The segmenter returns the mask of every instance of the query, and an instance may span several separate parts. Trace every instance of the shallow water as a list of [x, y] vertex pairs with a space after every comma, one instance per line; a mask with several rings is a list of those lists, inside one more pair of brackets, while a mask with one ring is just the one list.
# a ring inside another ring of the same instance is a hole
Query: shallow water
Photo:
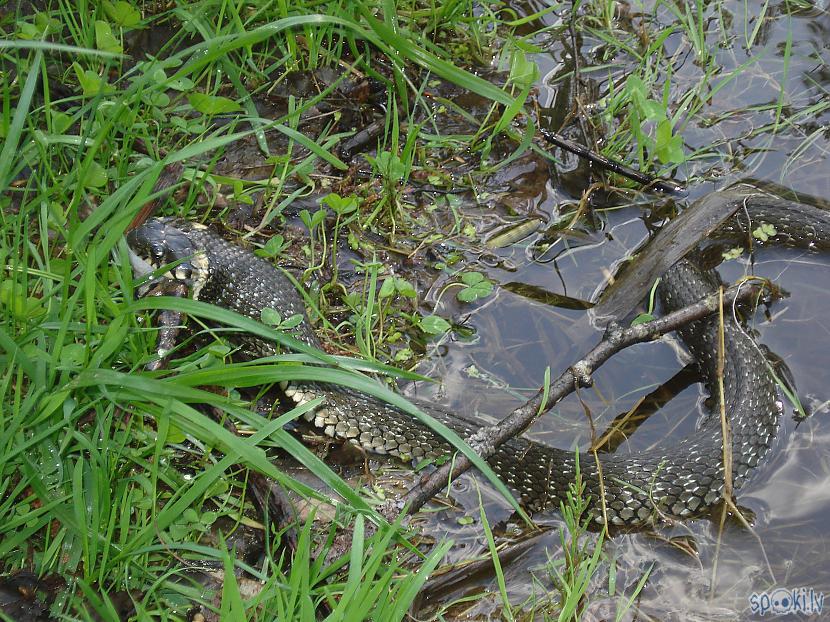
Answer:
[[[830, 385], [826, 354], [830, 349], [830, 258], [796, 250], [760, 249], [753, 258], [727, 262], [719, 270], [727, 282], [750, 272], [771, 278], [791, 295], [772, 305], [766, 318], [760, 309], [750, 324], [761, 342], [785, 361], [795, 381], [799, 397], [814, 415], [796, 425], [788, 403], [774, 451], [737, 495], [738, 506], [751, 511], [752, 531], [730, 521], [720, 530], [714, 521], [697, 520], [647, 533], [616, 534], [605, 546], [616, 562], [616, 588], [628, 593], [649, 566], [652, 575], [628, 618], [663, 620], [754, 619], [751, 594], [804, 587], [830, 596], [829, 523], [825, 518], [830, 507], [830, 423], [827, 416]], [[685, 203], [746, 176], [777, 183], [807, 194], [830, 198], [828, 110], [820, 109], [830, 87], [830, 15], [824, 10], [785, 16], [783, 4], [770, 4], [752, 49], [744, 48], [762, 3], [727, 2], [706, 7], [709, 47], [724, 68], [712, 82], [717, 85], [734, 67], [750, 62], [745, 73], [721, 87], [715, 98], [683, 127], [686, 150], [715, 146], [717, 153], [685, 164], [678, 172], [678, 179], [708, 179], [692, 185]], [[442, 381], [438, 387], [418, 387], [419, 396], [433, 396], [459, 411], [503, 415], [521, 402], [522, 388], [539, 386], [545, 365], [556, 375], [583, 355], [601, 339], [584, 311], [544, 305], [500, 287], [496, 296], [475, 307], [469, 322], [478, 329], [474, 342], [450, 342], [444, 356], [434, 356], [420, 370]], [[515, 281], [583, 300], [589, 300], [612, 264], [634, 248], [647, 236], [637, 204], [603, 213], [601, 231], [569, 249], [563, 242], [545, 255], [546, 262], [535, 261], [532, 247], [541, 234], [495, 253], [516, 269], [491, 268], [471, 257], [472, 264], [502, 286]], [[567, 449], [588, 439], [585, 408], [590, 410], [598, 431], [682, 368], [676, 349], [669, 340], [630, 348], [614, 357], [595, 375], [595, 386], [563, 402], [530, 433], [537, 440]], [[703, 411], [701, 387], [692, 384], [646, 422], [619, 451], [641, 450], [668, 436], [679, 439], [693, 428]], [[534, 591], [530, 571], [540, 576], [547, 555], [556, 556], [560, 540], [555, 531], [508, 569], [508, 584], [515, 603]], [[570, 66], [566, 48], [555, 36], [545, 40], [549, 51], [534, 57], [541, 69], [539, 104], [550, 105], [567, 84], [557, 80]], [[676, 104], [685, 92], [696, 85], [702, 71], [679, 31], [666, 41], [670, 51], [681, 50], [672, 79], [670, 100]], [[542, 180], [535, 189], [526, 188], [526, 212], [556, 219], [559, 204], [575, 201], [555, 180]], [[580, 66], [604, 94], [609, 76], [617, 80], [631, 69], [631, 59], [614, 59], [609, 70], [592, 73], [600, 43], [586, 34], [582, 39]], [[614, 618], [617, 599], [608, 595], [607, 575], [598, 576], [584, 619]], [[482, 546], [480, 529], [462, 529], [449, 518], [440, 527], [463, 543], [458, 556]], [[643, 18], [670, 25], [676, 18], [662, 5], [619, 27], [631, 29]], [[485, 492], [491, 523], [510, 516], [504, 504]], [[758, 130], [777, 121], [774, 107], [784, 83], [784, 103], [778, 134]], [[497, 613], [496, 599], [487, 599], [465, 614], [486, 617]], [[478, 500], [475, 487], [453, 493], [472, 513]], [[697, 553], [691, 556], [668, 542], [692, 542]], [[536, 517], [540, 523], [559, 525], [557, 513]], [[437, 312], [449, 316], [459, 310], [448, 300]], [[517, 7], [522, 15], [542, 8], [530, 3]]]

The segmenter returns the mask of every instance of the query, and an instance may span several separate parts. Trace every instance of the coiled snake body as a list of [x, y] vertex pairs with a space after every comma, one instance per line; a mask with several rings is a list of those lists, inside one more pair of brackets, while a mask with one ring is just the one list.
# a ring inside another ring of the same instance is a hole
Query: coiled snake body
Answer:
[[[657, 517], [685, 518], [697, 514], [720, 499], [725, 485], [720, 417], [709, 416], [695, 432], [679, 441], [663, 443], [647, 452], [625, 455], [601, 454], [602, 487], [594, 457], [582, 454], [579, 464], [586, 490], [596, 506], [604, 490], [608, 521], [615, 525], [634, 525], [648, 522]], [[306, 313], [301, 299], [291, 282], [268, 262], [227, 241], [204, 226], [185, 221], [150, 220], [127, 236], [131, 249], [156, 267], [179, 260], [174, 277], [189, 281], [194, 297], [259, 320], [263, 308], [276, 309], [284, 317]], [[371, 396], [333, 385], [308, 384], [288, 387], [286, 392], [297, 404], [322, 395], [325, 403], [306, 417], [330, 436], [346, 439], [371, 452], [390, 454], [405, 460], [451, 454], [452, 447], [434, 431], [411, 416]], [[777, 433], [781, 404], [777, 400], [774, 380], [756, 343], [729, 317], [724, 326], [725, 364], [722, 381], [725, 409], [731, 423], [733, 486], [737, 490], [768, 451]], [[504, 443], [488, 461], [496, 473], [517, 492], [523, 504], [532, 511], [559, 505], [575, 476], [576, 462], [574, 453], [519, 438]], [[664, 274], [659, 290], [665, 310], [671, 311], [689, 305], [719, 286], [716, 274], [702, 271], [688, 260], [680, 260]], [[696, 360], [705, 383], [712, 389], [717, 379], [718, 317], [710, 317], [680, 329], [679, 334]], [[763, 221], [773, 224], [780, 233], [811, 244], [828, 239], [828, 213], [818, 210], [806, 224], [803, 214], [763, 212]], [[455, 430], [461, 437], [468, 437], [480, 427], [427, 401], [413, 400], [420, 409]], [[320, 346], [307, 320], [298, 326], [294, 335], [309, 345]], [[263, 355], [275, 346], [263, 344]]]

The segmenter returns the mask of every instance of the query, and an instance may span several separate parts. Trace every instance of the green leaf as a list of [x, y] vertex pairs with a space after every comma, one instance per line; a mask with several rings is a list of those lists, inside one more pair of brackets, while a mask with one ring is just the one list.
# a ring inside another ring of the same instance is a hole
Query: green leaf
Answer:
[[187, 77], [182, 77], [175, 80], [172, 80], [167, 83], [167, 87], [171, 89], [183, 92], [189, 91], [195, 87], [195, 83]]
[[283, 330], [286, 330], [294, 328], [300, 325], [304, 320], [304, 318], [302, 314], [297, 313], [289, 317], [282, 322], [280, 326]]
[[110, 93], [114, 91], [114, 88], [108, 84], [106, 80], [91, 70], [84, 70], [78, 62], [74, 62], [73, 67], [84, 96], [91, 97], [103, 93]]
[[315, 211], [313, 217], [306, 208], [300, 212], [300, 219], [309, 231], [313, 232], [326, 218], [326, 210], [321, 208]]
[[417, 298], [417, 293], [413, 285], [408, 281], [400, 277], [396, 277], [394, 282], [395, 288], [399, 294], [405, 297], [412, 298]]
[[107, 0], [103, 1], [104, 10], [108, 17], [116, 24], [122, 27], [131, 28], [139, 24], [141, 20], [141, 13], [132, 3], [124, 1], [119, 1], [114, 3]]
[[640, 101], [639, 104], [644, 117], [651, 121], [666, 120], [666, 110], [662, 103], [647, 98]]
[[206, 348], [209, 353], [213, 356], [220, 359], [225, 357], [231, 352], [231, 348], [229, 346], [219, 343], [212, 343]]
[[686, 155], [683, 149], [683, 138], [679, 135], [674, 135], [672, 138], [668, 148], [665, 160], [666, 163], [673, 163], [680, 164], [686, 161]]
[[262, 310], [260, 314], [261, 320], [264, 324], [277, 328], [278, 330], [285, 331], [292, 329], [296, 327], [303, 322], [304, 318], [302, 314], [293, 314], [287, 318], [283, 319], [280, 313], [274, 309], [265, 307]]
[[326, 217], [326, 210], [321, 208], [316, 211], [313, 215], [310, 220], [310, 225], [309, 229], [311, 230], [316, 228], [323, 223]]
[[205, 525], [212, 525], [216, 521], [219, 516], [217, 512], [213, 511], [204, 511], [200, 517], [200, 522]]
[[683, 145], [682, 138], [678, 135], [673, 135], [671, 121], [664, 119], [657, 126], [655, 152], [659, 160], [664, 164], [674, 163], [679, 164], [685, 161], [686, 157], [683, 151]]
[[175, 80], [170, 79], [165, 72], [164, 68], [155, 63], [146, 63], [148, 70], [152, 72], [152, 80], [158, 85], [166, 86], [167, 88], [179, 91], [190, 91], [195, 87], [195, 83], [190, 79], [186, 77], [181, 77]]
[[450, 330], [451, 324], [441, 317], [434, 315], [430, 315], [421, 318], [419, 324], [422, 331], [428, 334], [435, 335], [442, 334]]
[[482, 273], [478, 272], [466, 272], [461, 275], [461, 280], [465, 285], [472, 286], [477, 284], [483, 281], [485, 277]]
[[167, 433], [163, 443], [166, 445], [175, 445], [183, 443], [187, 438], [186, 434], [177, 426], [173, 423], [170, 423], [167, 429]]
[[282, 322], [282, 318], [280, 313], [270, 307], [266, 307], [261, 310], [260, 316], [263, 323], [270, 326], [279, 326]]
[[672, 128], [671, 123], [668, 119], [664, 119], [657, 125], [656, 134], [656, 142], [658, 146], [665, 145], [671, 140], [672, 134]]
[[230, 486], [226, 480], [221, 478], [214, 480], [206, 490], [204, 494], [205, 498], [217, 497], [223, 494], [229, 490]]
[[384, 280], [380, 289], [378, 293], [378, 298], [387, 298], [391, 296], [395, 291], [395, 282], [394, 278], [390, 277]]
[[722, 255], [724, 260], [732, 260], [736, 259], [742, 255], [745, 250], [741, 247], [734, 247], [722, 253]]
[[63, 23], [61, 20], [52, 17], [46, 13], [42, 12], [37, 12], [35, 15], [35, 24], [43, 35], [47, 35], [60, 33], [63, 28]]
[[469, 272], [462, 275], [462, 281], [468, 286], [456, 294], [457, 299], [462, 302], [471, 302], [489, 295], [493, 290], [493, 283], [485, 278], [481, 273], [475, 272]]
[[17, 32], [16, 34], [17, 38], [27, 40], [36, 40], [41, 38], [43, 33], [38, 28], [35, 24], [23, 21], [17, 21]]
[[21, 39], [30, 40], [34, 40], [41, 39], [47, 35], [60, 33], [63, 27], [63, 23], [59, 20], [51, 17], [47, 14], [42, 12], [37, 12], [34, 19], [34, 23], [19, 21], [16, 24], [18, 28], [17, 37]]
[[272, 257], [276, 256], [287, 246], [282, 235], [277, 234], [270, 238], [263, 247], [255, 251], [255, 255], [262, 257]]
[[93, 160], [85, 173], [81, 182], [85, 188], [99, 188], [107, 184], [108, 178], [107, 171], [102, 166]]
[[86, 349], [85, 345], [78, 343], [70, 343], [63, 346], [60, 355], [60, 362], [62, 366], [69, 368], [79, 368], [84, 365]]
[[356, 210], [358, 206], [358, 201], [356, 196], [352, 194], [346, 197], [342, 197], [336, 193], [330, 193], [320, 201], [327, 206], [338, 215], [344, 215], [352, 212]]
[[752, 235], [761, 242], [765, 242], [778, 233], [774, 226], [768, 223], [762, 223], [759, 227], [752, 231]]
[[376, 172], [386, 179], [387, 181], [398, 182], [404, 179], [406, 172], [406, 168], [399, 156], [388, 151], [383, 151], [375, 157], [368, 156], [369, 160]]
[[66, 113], [56, 110], [50, 110], [49, 112], [51, 131], [55, 134], [63, 134], [72, 126], [72, 117]]
[[656, 318], [653, 315], [648, 313], [642, 313], [637, 316], [631, 321], [631, 326], [634, 326], [652, 321]]
[[152, 79], [156, 84], [161, 85], [165, 83], [168, 78], [164, 68], [155, 64], [150, 64], [142, 63], [140, 67], [144, 68], [144, 65], [147, 65], [147, 69], [152, 71], [150, 73]]
[[241, 110], [242, 108], [238, 103], [228, 98], [221, 96], [217, 96], [200, 93], [192, 93], [188, 95], [188, 100], [191, 106], [199, 112], [210, 115], [227, 113]]
[[159, 91], [145, 91], [141, 96], [142, 100], [149, 105], [159, 108], [167, 107], [170, 103], [170, 98], [166, 93]]
[[123, 49], [118, 39], [113, 34], [110, 26], [106, 21], [96, 20], [95, 25], [96, 45], [97, 49], [118, 54], [122, 53]]
[[643, 100], [647, 99], [647, 89], [642, 79], [634, 74], [630, 74], [626, 80], [625, 89], [632, 100]]
[[397, 362], [403, 362], [408, 360], [413, 357], [413, 351], [409, 348], [404, 348], [399, 350], [395, 353], [394, 360]]
[[528, 59], [525, 53], [516, 48], [511, 57], [509, 80], [515, 84], [520, 88], [523, 89], [534, 83], [538, 75], [538, 68], [535, 62]]
[[310, 213], [307, 209], [302, 209], [299, 214], [300, 219], [310, 232], [312, 229], [312, 221]]

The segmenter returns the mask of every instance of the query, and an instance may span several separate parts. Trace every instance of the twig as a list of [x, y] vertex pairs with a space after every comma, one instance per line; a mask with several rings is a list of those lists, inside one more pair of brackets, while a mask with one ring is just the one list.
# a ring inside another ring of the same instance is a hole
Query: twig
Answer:
[[733, 499], [732, 446], [732, 432], [730, 422], [726, 414], [726, 407], [723, 381], [725, 368], [725, 331], [724, 302], [722, 296], [718, 302], [718, 318], [719, 322], [718, 339], [717, 385], [723, 448], [724, 480], [723, 499]]
[[633, 169], [599, 154], [583, 146], [573, 142], [552, 131], [540, 128], [540, 133], [549, 142], [576, 155], [615, 173], [638, 182], [658, 191], [666, 193], [677, 193], [683, 191], [683, 186], [673, 181], [652, 176]]
[[[706, 317], [718, 309], [721, 291], [706, 296], [696, 303], [657, 319], [624, 329], [615, 323], [609, 325], [601, 342], [582, 359], [565, 371], [557, 380], [550, 384], [547, 402], [543, 403], [544, 388], [540, 389], [531, 399], [513, 411], [497, 425], [483, 428], [467, 441], [482, 458], [489, 458], [500, 445], [526, 430], [538, 416], [549, 410], [578, 386], [590, 386], [592, 373], [613, 355], [625, 348], [638, 343], [652, 340], [696, 320]], [[466, 456], [458, 454], [453, 461], [446, 463], [409, 491], [404, 499], [410, 515], [418, 510], [450, 481], [469, 469], [473, 465]], [[745, 301], [757, 296], [763, 287], [759, 282], [747, 287], [745, 282], [730, 287], [723, 294], [723, 300], [728, 304]]]

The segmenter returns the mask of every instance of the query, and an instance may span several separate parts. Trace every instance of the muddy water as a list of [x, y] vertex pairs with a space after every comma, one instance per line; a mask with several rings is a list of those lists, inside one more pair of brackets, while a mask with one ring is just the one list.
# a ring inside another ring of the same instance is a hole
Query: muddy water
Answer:
[[[779, 438], [772, 454], [740, 492], [737, 501], [753, 518], [751, 531], [731, 521], [721, 529], [713, 521], [697, 520], [647, 533], [617, 534], [605, 546], [616, 565], [616, 591], [629, 592], [649, 567], [652, 576], [626, 619], [683, 620], [754, 619], [751, 594], [804, 587], [830, 596], [830, 520], [830, 423], [826, 401], [830, 399], [830, 318], [830, 258], [792, 250], [762, 249], [752, 257], [726, 263], [719, 270], [727, 282], [749, 273], [770, 277], [791, 295], [751, 321], [760, 341], [785, 361], [794, 378], [799, 396], [814, 415], [797, 425], [788, 404]], [[687, 201], [749, 175], [819, 197], [830, 197], [829, 112], [822, 109], [830, 88], [830, 15], [820, 10], [786, 16], [784, 3], [769, 5], [751, 49], [745, 48], [763, 3], [710, 3], [705, 10], [708, 49], [722, 68], [710, 84], [719, 84], [735, 67], [749, 63], [740, 77], [724, 84], [710, 102], [681, 129], [687, 152], [703, 149], [703, 156], [680, 167], [676, 178], [692, 181]], [[586, 312], [543, 304], [501, 287], [496, 296], [477, 306], [469, 320], [478, 330], [473, 342], [450, 342], [444, 355], [432, 357], [421, 370], [442, 380], [439, 387], [418, 387], [419, 395], [434, 395], [453, 408], [499, 415], [521, 402], [521, 388], [538, 387], [547, 364], [555, 375], [586, 352], [600, 339]], [[623, 205], [600, 216], [600, 230], [582, 240], [563, 240], [539, 258], [533, 249], [541, 233], [511, 247], [494, 251], [511, 269], [471, 257], [471, 264], [501, 285], [523, 283], [578, 299], [590, 299], [611, 265], [647, 236], [639, 205]], [[531, 432], [537, 440], [566, 448], [586, 444], [585, 408], [591, 413], [598, 431], [680, 370], [684, 364], [670, 341], [634, 347], [615, 357], [595, 375], [596, 386], [565, 402]], [[617, 452], [638, 451], [667, 436], [679, 438], [693, 428], [704, 410], [702, 388], [692, 384], [652, 417]], [[560, 550], [558, 535], [554, 533], [508, 568], [508, 585], [515, 603], [551, 584], [540, 567]], [[548, 51], [535, 57], [542, 71], [539, 100], [542, 106], [562, 101], [561, 92], [573, 86], [566, 75], [573, 67], [567, 47], [553, 36], [540, 40]], [[620, 56], [606, 64], [597, 57], [602, 43], [585, 32], [580, 38], [580, 68], [600, 95], [607, 92], [609, 79], [619, 82], [632, 67], [633, 59]], [[677, 52], [671, 84], [672, 109], [698, 83], [703, 72], [681, 31], [667, 38], [668, 53]], [[561, 205], [575, 200], [559, 180], [548, 179], [525, 191], [527, 211], [555, 221]], [[601, 574], [592, 588], [586, 619], [615, 618], [617, 598], [609, 594], [608, 574]], [[663, 5], [643, 15], [630, 14], [617, 25], [631, 33], [644, 21], [650, 31], [677, 21]], [[450, 516], [441, 527], [462, 543], [458, 557], [481, 546], [480, 530], [458, 528]], [[485, 492], [491, 523], [508, 518], [507, 508]], [[497, 599], [486, 599], [465, 612], [469, 615], [498, 615]], [[456, 498], [472, 512], [478, 498], [473, 488], [456, 491]], [[537, 516], [539, 523], [560, 525], [558, 515]], [[443, 299], [442, 315], [459, 311]], [[778, 118], [774, 106], [780, 96], [786, 105]], [[540, 9], [535, 5], [517, 7], [522, 15]], [[779, 122], [776, 135], [764, 127]], [[558, 24], [556, 16], [549, 15], [547, 24]], [[541, 585], [531, 580], [531, 572], [541, 579]], [[829, 612], [811, 619], [830, 618]]]

